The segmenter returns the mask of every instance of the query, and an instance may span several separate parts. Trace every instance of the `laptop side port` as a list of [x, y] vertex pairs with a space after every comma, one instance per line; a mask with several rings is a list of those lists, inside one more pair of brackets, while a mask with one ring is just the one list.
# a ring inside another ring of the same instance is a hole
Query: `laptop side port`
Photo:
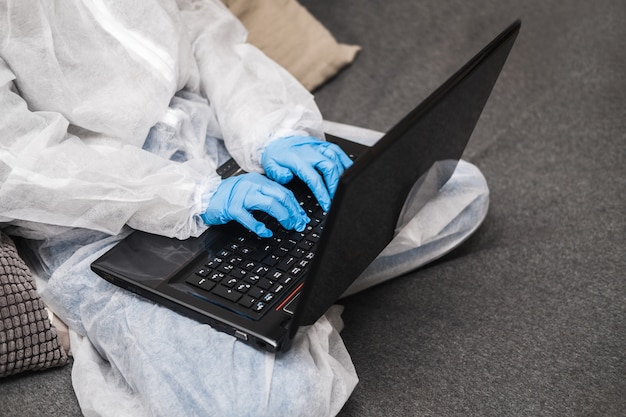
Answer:
[[241, 340], [246, 341], [248, 340], [248, 334], [237, 329], [235, 329], [234, 333], [235, 337], [236, 337]]

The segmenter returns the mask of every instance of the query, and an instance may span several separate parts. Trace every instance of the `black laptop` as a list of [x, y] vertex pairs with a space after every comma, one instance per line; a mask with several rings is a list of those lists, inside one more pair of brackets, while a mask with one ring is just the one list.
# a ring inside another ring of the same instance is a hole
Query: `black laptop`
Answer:
[[[200, 236], [183, 241], [135, 231], [94, 262], [91, 268], [104, 279], [222, 331], [231, 334], [242, 341], [271, 352], [286, 351], [299, 326], [312, 324], [327, 311], [393, 238], [396, 223], [408, 193], [436, 162], [459, 160], [518, 34], [521, 21], [516, 21], [490, 43], [433, 93], [406, 116], [371, 148], [336, 137], [327, 138], [337, 143], [354, 159], [354, 164], [343, 173], [329, 212], [324, 213], [305, 185], [297, 179], [288, 184], [312, 219], [304, 232], [286, 231], [275, 221], [262, 213], [257, 214], [274, 232], [274, 237], [263, 240], [234, 222], [221, 226], [213, 226]], [[218, 170], [224, 177], [241, 172], [231, 160]], [[456, 163], [445, 163], [451, 177]]]

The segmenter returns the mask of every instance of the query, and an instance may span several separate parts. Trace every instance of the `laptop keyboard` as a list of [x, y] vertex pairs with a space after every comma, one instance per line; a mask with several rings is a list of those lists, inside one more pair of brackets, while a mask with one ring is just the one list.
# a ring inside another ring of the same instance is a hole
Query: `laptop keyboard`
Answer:
[[[270, 238], [260, 238], [254, 233], [242, 228], [241, 233], [235, 236], [214, 256], [210, 256], [204, 264], [196, 269], [194, 273], [186, 279], [187, 283], [217, 297], [207, 296], [207, 300], [221, 305], [250, 318], [257, 319], [284, 298], [304, 275], [314, 256], [314, 251], [322, 231], [326, 214], [310, 192], [300, 193], [294, 192], [311, 220], [303, 232], [287, 231], [273, 218], [265, 213], [255, 213], [256, 217], [272, 230], [274, 235]], [[308, 191], [307, 187], [300, 186], [297, 191]]]

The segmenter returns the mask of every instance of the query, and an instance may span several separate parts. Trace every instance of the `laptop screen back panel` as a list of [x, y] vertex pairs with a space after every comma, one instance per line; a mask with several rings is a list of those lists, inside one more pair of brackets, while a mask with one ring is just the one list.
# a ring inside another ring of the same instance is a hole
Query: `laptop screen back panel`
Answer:
[[[519, 20], [509, 27], [391, 130], [348, 169], [341, 178], [316, 255], [316, 259], [303, 290], [296, 313], [295, 321], [302, 325], [312, 324], [335, 302], [358, 276], [392, 240], [397, 220], [408, 194], [415, 183], [437, 161], [456, 161], [460, 159], [515, 40], [520, 26]], [[450, 168], [447, 177], [452, 176], [456, 163], [441, 164]]]

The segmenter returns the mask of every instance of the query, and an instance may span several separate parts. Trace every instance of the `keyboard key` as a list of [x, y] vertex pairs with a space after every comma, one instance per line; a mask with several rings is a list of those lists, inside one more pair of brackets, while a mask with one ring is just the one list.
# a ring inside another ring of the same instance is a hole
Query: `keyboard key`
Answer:
[[214, 282], [220, 282], [225, 276], [224, 274], [220, 272], [215, 271], [209, 275], [208, 278], [210, 280]]
[[222, 249], [218, 254], [217, 257], [222, 258], [228, 258], [232, 253], [232, 252], [226, 249]]
[[298, 242], [294, 239], [291, 238], [287, 239], [286, 239], [281, 246], [281, 247], [289, 250], [296, 246]]
[[266, 277], [272, 281], [276, 281], [280, 279], [283, 275], [283, 272], [280, 271], [276, 269], [273, 269]]
[[212, 293], [219, 296], [224, 298], [233, 302], [237, 302], [242, 296], [242, 294], [231, 288], [224, 287], [223, 285], [218, 285], [213, 289]]
[[274, 282], [266, 278], [262, 278], [257, 284], [256, 286], [264, 290], [269, 290], [269, 289], [274, 283]]
[[225, 274], [229, 274], [234, 268], [234, 265], [227, 263], [223, 263], [218, 267], [218, 271], [219, 271]]
[[303, 269], [297, 266], [293, 268], [289, 271], [289, 275], [290, 274], [296, 277], [303, 271]]
[[220, 266], [223, 261], [223, 259], [217, 257], [205, 263], [205, 267], [206, 266], [209, 268], [215, 269]]
[[275, 250], [274, 253], [278, 258], [282, 258], [285, 256], [287, 256], [290, 250], [289, 248], [282, 246], [281, 246]]
[[252, 306], [252, 310], [256, 312], [261, 312], [266, 306], [267, 305], [263, 302], [259, 301]]
[[248, 274], [244, 279], [244, 281], [249, 283], [253, 285], [257, 283], [261, 278], [261, 276], [256, 274]]
[[275, 294], [271, 293], [272, 292], [268, 292], [264, 294], [261, 300], [265, 302], [265, 303], [269, 303], [275, 298]]
[[268, 256], [262, 261], [267, 265], [272, 266], [276, 265], [279, 261], [280, 260], [279, 257], [273, 254]]
[[223, 285], [230, 288], [234, 287], [239, 281], [238, 279], [231, 277], [229, 277], [226, 281], [221, 284]]
[[241, 279], [245, 277], [247, 274], [249, 272], [244, 269], [240, 268], [236, 268], [232, 271], [231, 271], [230, 275], [236, 278]]
[[251, 308], [252, 307], [256, 300], [251, 297], [247, 295], [244, 295], [239, 301], [238, 303], [243, 306], [247, 308]]
[[250, 289], [252, 285], [248, 283], [243, 282], [239, 282], [235, 287], [235, 288], [238, 292], [245, 293]]
[[256, 299], [260, 299], [267, 291], [262, 289], [258, 287], [253, 287], [248, 293], [249, 296]]
[[300, 258], [306, 255], [308, 252], [301, 248], [297, 247], [295, 247], [290, 251], [290, 255], [296, 257], [296, 258]]
[[308, 251], [314, 246], [314, 242], [313, 242], [309, 240], [305, 239], [298, 244], [298, 248], [299, 247]]
[[253, 260], [258, 262], [261, 261], [271, 252], [272, 248], [270, 245], [266, 244], [257, 249], [252, 253], [251, 257]]
[[253, 269], [256, 265], [257, 264], [253, 261], [246, 261], [242, 263], [244, 264], [239, 265], [241, 266], [241, 267], [249, 271]]
[[296, 258], [292, 256], [286, 256], [277, 264], [276, 268], [282, 271], [287, 271], [291, 266], [295, 264], [297, 258]]
[[210, 291], [215, 285], [216, 284], [206, 278], [201, 277], [197, 276], [192, 276], [188, 278], [187, 278], [186, 282], [199, 288], [201, 288], [207, 291]]
[[201, 277], [207, 277], [211, 272], [211, 270], [203, 267], [203, 268], [198, 269], [195, 273], [197, 275]]
[[279, 282], [286, 286], [293, 282], [293, 281], [295, 278], [294, 277], [289, 275], [285, 275]]
[[285, 288], [285, 285], [284, 285], [280, 283], [275, 283], [270, 290], [272, 293], [277, 294], [281, 293]]
[[233, 265], [239, 265], [242, 261], [243, 263], [243, 258], [240, 256], [231, 256], [228, 260], [229, 263]]
[[265, 276], [269, 270], [269, 267], [264, 265], [259, 265], [255, 270], [254, 268], [253, 273], [261, 276]]

